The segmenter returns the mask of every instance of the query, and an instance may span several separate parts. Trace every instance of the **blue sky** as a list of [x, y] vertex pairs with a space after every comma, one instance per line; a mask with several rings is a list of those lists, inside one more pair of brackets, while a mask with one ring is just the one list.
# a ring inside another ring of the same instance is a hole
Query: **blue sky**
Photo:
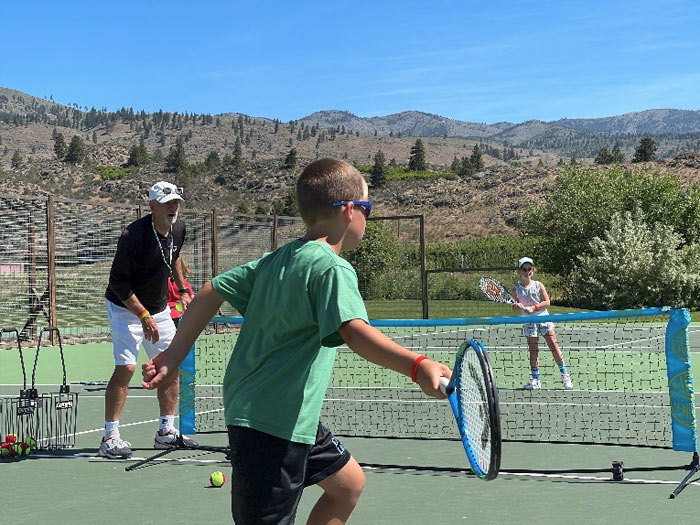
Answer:
[[143, 1], [122, 0], [118, 2], [5, 2], [2, 9], [0, 85], [41, 97], [52, 95], [55, 101], [113, 110], [120, 108], [206, 113], [238, 112], [289, 121], [319, 110], [338, 109], [368, 117], [415, 109], [471, 122], [520, 122], [531, 119], [592, 118], [657, 108], [700, 109], [700, 2], [688, 0], [584, 1], [363, 1]]

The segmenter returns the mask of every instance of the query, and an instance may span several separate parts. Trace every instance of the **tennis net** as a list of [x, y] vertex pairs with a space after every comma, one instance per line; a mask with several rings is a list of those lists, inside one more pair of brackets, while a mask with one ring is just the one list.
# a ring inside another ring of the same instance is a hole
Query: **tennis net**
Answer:
[[[550, 315], [538, 318], [538, 322], [554, 321], [556, 335], [574, 384], [574, 390], [563, 390], [560, 372], [544, 340], [540, 337], [539, 354], [542, 390], [523, 390], [530, 373], [527, 343], [523, 335], [522, 317], [504, 317], [465, 319], [393, 320], [372, 321], [373, 325], [405, 347], [452, 366], [458, 346], [467, 339], [480, 339], [489, 353], [499, 392], [503, 440], [509, 441], [558, 442], [647, 446], [697, 451], [696, 424], [688, 336], [689, 313], [683, 309], [648, 308], [644, 309]], [[409, 378], [367, 362], [346, 347], [339, 347], [321, 418], [338, 436], [352, 436], [433, 439], [459, 439], [448, 403], [425, 396]], [[226, 365], [233, 349], [241, 318], [217, 317], [198, 340], [193, 352], [195, 365], [191, 399], [181, 406], [181, 426], [189, 432], [223, 431], [222, 384]], [[183, 426], [183, 412], [191, 414], [190, 424]]]

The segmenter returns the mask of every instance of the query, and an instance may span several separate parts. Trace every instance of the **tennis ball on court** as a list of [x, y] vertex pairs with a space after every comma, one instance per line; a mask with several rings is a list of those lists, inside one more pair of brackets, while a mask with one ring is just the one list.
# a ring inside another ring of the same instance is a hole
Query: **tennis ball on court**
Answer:
[[0, 456], [10, 456], [9, 445], [8, 443], [2, 443], [0, 446]]
[[14, 444], [17, 440], [17, 437], [13, 434], [8, 434], [5, 440], [6, 443]]
[[225, 484], [226, 478], [225, 474], [219, 471], [211, 473], [209, 481], [211, 486], [219, 488]]
[[19, 456], [28, 455], [30, 451], [29, 447], [30, 446], [23, 442], [18, 442], [14, 444], [14, 449], [17, 456]]
[[32, 437], [27, 437], [24, 442], [33, 450], [35, 449], [37, 445], [36, 440]]

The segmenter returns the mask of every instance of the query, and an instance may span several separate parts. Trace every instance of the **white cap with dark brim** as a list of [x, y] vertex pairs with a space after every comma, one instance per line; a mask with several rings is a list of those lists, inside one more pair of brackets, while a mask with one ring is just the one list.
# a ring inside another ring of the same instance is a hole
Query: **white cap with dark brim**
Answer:
[[518, 262], [518, 268], [521, 268], [525, 263], [529, 263], [534, 266], [534, 262], [531, 258], [527, 257], [522, 257]]
[[176, 199], [184, 201], [182, 196], [183, 192], [183, 188], [178, 187], [171, 183], [163, 181], [161, 181], [154, 184], [148, 191], [149, 201], [155, 201], [159, 203], [166, 203]]

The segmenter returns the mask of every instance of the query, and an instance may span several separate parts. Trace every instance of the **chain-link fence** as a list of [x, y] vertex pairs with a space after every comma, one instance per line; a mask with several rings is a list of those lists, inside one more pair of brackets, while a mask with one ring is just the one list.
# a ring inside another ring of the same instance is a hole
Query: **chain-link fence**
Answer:
[[[149, 211], [145, 206], [80, 201], [50, 197], [0, 197], [0, 328], [19, 328], [24, 340], [35, 340], [38, 328], [57, 325], [66, 341], [104, 339], [110, 334], [104, 304], [104, 296], [114, 255], [119, 237], [126, 226]], [[188, 279], [196, 291], [215, 275], [236, 265], [256, 258], [282, 244], [303, 235], [304, 227], [300, 218], [289, 217], [236, 215], [212, 211], [183, 210], [182, 216], [188, 230], [181, 255], [192, 272]]]
[[[104, 304], [104, 295], [112, 262], [120, 234], [132, 221], [150, 212], [146, 206], [81, 201], [52, 197], [0, 196], [0, 327], [20, 329], [25, 340], [35, 340], [37, 329], [47, 326], [58, 326], [66, 341], [104, 339], [110, 334]], [[428, 315], [428, 273], [426, 269], [425, 228], [423, 216], [370, 217], [364, 240], [356, 250], [345, 255], [356, 269], [361, 292], [366, 302], [370, 318], [422, 318]], [[196, 292], [214, 276], [235, 266], [250, 261], [302, 235], [305, 230], [301, 218], [260, 215], [242, 215], [214, 209], [210, 211], [183, 210], [182, 215], [188, 232], [181, 256], [191, 270], [189, 281]], [[227, 304], [221, 314], [236, 313]], [[438, 309], [430, 315], [440, 315]]]

